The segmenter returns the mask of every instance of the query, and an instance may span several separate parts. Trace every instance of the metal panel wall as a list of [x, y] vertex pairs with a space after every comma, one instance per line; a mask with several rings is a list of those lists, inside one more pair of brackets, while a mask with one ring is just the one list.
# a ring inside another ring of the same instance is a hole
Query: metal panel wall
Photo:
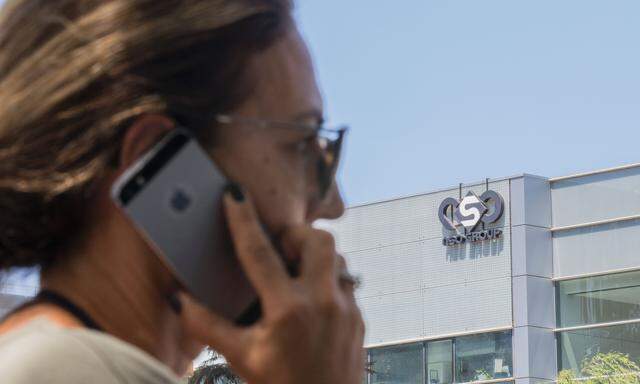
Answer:
[[[557, 228], [631, 216], [640, 214], [640, 167], [564, 180], [552, 183], [553, 226]], [[640, 220], [635, 220], [554, 232], [553, 236], [554, 258], [554, 278], [560, 278], [632, 268], [640, 268], [640, 260], [637, 256], [637, 251], [640, 246]]]
[[555, 227], [559, 227], [611, 219], [640, 214], [640, 167], [625, 170], [569, 179], [552, 183], [552, 197], [553, 223]]
[[640, 258], [637, 253], [640, 248], [640, 220], [616, 223], [561, 232], [554, 234], [554, 276], [558, 278], [636, 268], [640, 267]]
[[39, 270], [36, 268], [15, 268], [7, 271], [0, 271], [0, 293], [25, 296], [32, 296], [36, 294], [39, 289]]
[[[341, 219], [327, 225], [338, 233], [337, 238], [341, 251], [346, 253], [351, 251], [369, 249], [427, 239], [441, 238], [444, 233], [442, 225], [438, 218], [437, 211], [440, 204], [447, 197], [458, 197], [459, 189], [450, 190], [432, 193], [395, 200], [350, 208]], [[508, 180], [490, 184], [490, 189], [494, 190], [504, 196], [506, 211], [509, 205], [509, 195]], [[483, 184], [471, 187], [466, 187], [461, 190], [463, 196], [471, 190], [479, 194], [483, 193], [486, 188]], [[494, 227], [508, 227], [511, 221], [507, 211], [503, 218]]]
[[12, 309], [36, 294], [39, 288], [39, 272], [35, 269], [15, 269], [8, 271], [0, 271], [0, 318]]
[[[511, 255], [509, 223], [509, 180], [489, 184], [491, 189], [501, 194], [505, 200], [505, 213], [502, 219], [492, 227], [504, 228], [504, 238], [494, 241], [450, 247], [442, 246], [442, 239], [445, 234], [437, 213], [440, 203], [447, 197], [458, 197], [459, 190], [455, 189], [347, 209], [344, 217], [334, 222], [322, 222], [319, 226], [329, 229], [336, 237], [339, 250], [346, 257], [351, 269], [363, 277], [363, 286], [357, 293], [368, 328], [365, 344], [391, 343], [405, 340], [512, 325], [511, 296]], [[486, 188], [485, 184], [462, 188], [463, 197], [470, 189], [480, 195]]]

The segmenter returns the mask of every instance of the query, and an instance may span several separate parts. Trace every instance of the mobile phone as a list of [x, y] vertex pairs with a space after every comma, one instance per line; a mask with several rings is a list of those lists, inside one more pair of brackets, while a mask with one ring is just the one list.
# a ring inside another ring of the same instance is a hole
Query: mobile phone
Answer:
[[175, 129], [169, 133], [120, 176], [112, 186], [111, 197], [127, 216], [179, 281], [193, 296], [212, 310], [226, 318], [241, 323], [251, 323], [261, 316], [256, 293], [246, 277], [235, 255], [222, 206], [222, 197], [228, 181], [209, 156], [199, 145], [190, 133], [183, 129]]

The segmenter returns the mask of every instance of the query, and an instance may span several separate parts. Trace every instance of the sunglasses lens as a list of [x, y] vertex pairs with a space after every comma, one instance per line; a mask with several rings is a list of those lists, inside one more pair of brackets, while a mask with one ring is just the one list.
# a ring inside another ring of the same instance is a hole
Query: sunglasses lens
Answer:
[[318, 183], [320, 195], [322, 199], [326, 197], [330, 187], [330, 173], [327, 164], [323, 159], [319, 159], [318, 162], [317, 172], [318, 178]]
[[320, 192], [322, 198], [326, 197], [328, 192], [331, 187], [338, 166], [342, 143], [343, 135], [344, 131], [340, 131], [339, 135], [336, 138], [332, 140], [324, 138], [320, 138], [320, 145], [322, 149], [322, 155], [318, 163], [318, 173]]

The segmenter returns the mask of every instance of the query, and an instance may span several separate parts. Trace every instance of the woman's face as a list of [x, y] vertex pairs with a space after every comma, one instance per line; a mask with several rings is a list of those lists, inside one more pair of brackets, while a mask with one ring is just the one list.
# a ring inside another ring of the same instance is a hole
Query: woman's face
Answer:
[[246, 123], [219, 124], [216, 136], [216, 145], [210, 151], [217, 164], [231, 180], [239, 184], [249, 192], [255, 202], [261, 218], [273, 236], [278, 236], [287, 226], [314, 222], [318, 218], [336, 218], [343, 214], [344, 208], [335, 180], [324, 198], [320, 199], [317, 172], [319, 149], [308, 140], [310, 131], [302, 128], [306, 125], [321, 123], [323, 116], [323, 104], [309, 52], [298, 31], [294, 28], [284, 38], [268, 49], [254, 57], [249, 65], [249, 75], [256, 85], [251, 96], [231, 115], [272, 121], [301, 123], [302, 129], [284, 128], [278, 125], [268, 126]]

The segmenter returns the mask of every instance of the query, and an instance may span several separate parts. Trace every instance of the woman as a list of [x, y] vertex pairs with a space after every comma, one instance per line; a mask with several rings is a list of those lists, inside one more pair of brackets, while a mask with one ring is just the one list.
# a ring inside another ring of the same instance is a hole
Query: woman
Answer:
[[[287, 0], [14, 0], [6, 2], [0, 25], [0, 268], [40, 266], [42, 292], [38, 300], [15, 311], [0, 324], [0, 381], [11, 383], [174, 383], [205, 344], [224, 354], [237, 373], [250, 383], [359, 383], [363, 372], [363, 323], [353, 295], [354, 286], [329, 234], [310, 227], [316, 219], [340, 217], [344, 209], [334, 178], [340, 144], [324, 136], [321, 99], [308, 52], [291, 18], [291, 6]], [[263, 303], [262, 317], [254, 325], [240, 327], [207, 310], [181, 290], [175, 278], [108, 196], [113, 181], [177, 124], [190, 130], [232, 183], [224, 198], [225, 212], [238, 258]], [[300, 264], [300, 277], [289, 277], [282, 258]], [[277, 244], [267, 239], [265, 228]]]

